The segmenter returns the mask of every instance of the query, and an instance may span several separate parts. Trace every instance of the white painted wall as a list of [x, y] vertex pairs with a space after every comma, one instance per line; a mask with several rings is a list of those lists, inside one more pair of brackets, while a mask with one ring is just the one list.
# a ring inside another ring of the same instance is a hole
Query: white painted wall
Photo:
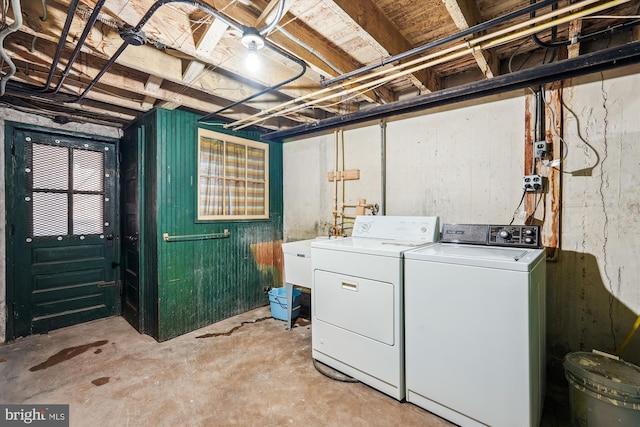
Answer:
[[6, 256], [7, 252], [6, 241], [6, 203], [5, 199], [6, 193], [4, 148], [5, 146], [5, 122], [10, 121], [31, 124], [45, 127], [53, 129], [63, 129], [69, 131], [80, 132], [93, 135], [97, 135], [118, 138], [122, 138], [122, 131], [118, 128], [92, 124], [87, 124], [72, 122], [62, 125], [56, 124], [48, 118], [18, 111], [10, 108], [0, 107], [0, 317], [0, 342], [4, 342], [6, 335], [6, 320], [7, 316], [6, 295]]
[[[565, 139], [569, 148], [563, 174], [562, 251], [560, 261], [549, 265], [549, 316], [551, 320], [549, 331], [551, 350], [558, 357], [564, 349], [600, 349], [611, 352], [623, 342], [640, 311], [640, 237], [640, 67], [636, 66], [628, 69], [600, 74], [573, 81], [572, 87], [564, 91], [564, 102], [575, 115], [567, 111], [565, 117]], [[640, 365], [640, 331], [621, 355], [627, 360]]]
[[[635, 66], [565, 82], [564, 101], [577, 115], [578, 119], [565, 112], [565, 139], [569, 148], [562, 176], [562, 198], [561, 249], [558, 262], [548, 262], [548, 338], [549, 360], [558, 368], [563, 356], [570, 351], [598, 349], [612, 353], [623, 341], [640, 312], [639, 259], [640, 229], [640, 66]], [[521, 184], [524, 168], [525, 90], [431, 111], [419, 116], [391, 120], [387, 130], [387, 215], [439, 215], [442, 222], [509, 223], [522, 195]], [[333, 185], [326, 180], [326, 173], [333, 169], [333, 133], [284, 143], [284, 240], [288, 241], [309, 238], [326, 233], [333, 207]], [[347, 168], [361, 169], [361, 181], [347, 183], [347, 199], [365, 198], [370, 202], [380, 202], [380, 125], [373, 123], [357, 129], [345, 129]], [[640, 331], [621, 355], [627, 360], [640, 365]]]

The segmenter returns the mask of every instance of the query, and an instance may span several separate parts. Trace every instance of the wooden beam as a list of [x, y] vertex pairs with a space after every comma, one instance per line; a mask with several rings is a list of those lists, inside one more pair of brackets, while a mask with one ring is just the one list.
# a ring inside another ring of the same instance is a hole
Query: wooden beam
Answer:
[[154, 107], [155, 100], [155, 96], [163, 80], [162, 78], [150, 74], [144, 86], [144, 90], [146, 94], [143, 100], [142, 104], [143, 110], [149, 110]]
[[[229, 72], [214, 72], [208, 71], [191, 86], [203, 92], [203, 98], [212, 95], [230, 100], [220, 105], [217, 109], [244, 98], [249, 94], [254, 93], [261, 88], [247, 83], [247, 79], [241, 80], [232, 76], [245, 73], [244, 64], [236, 59], [231, 61], [217, 57], [213, 65]], [[179, 84], [183, 84], [183, 61], [179, 58], [172, 57], [150, 44], [140, 46], [128, 46], [116, 62], [134, 70], [153, 75]], [[30, 2], [25, 3], [25, 25], [19, 30], [39, 37], [39, 45], [45, 40], [56, 43], [60, 33], [60, 28], [66, 17], [67, 10], [54, 0], [48, 4], [49, 20], [40, 22], [41, 5]], [[85, 45], [84, 51], [93, 56], [100, 58], [110, 58], [123, 42], [117, 31], [107, 26], [95, 26]], [[208, 43], [214, 38], [225, 33], [216, 21], [195, 43], [192, 39], [185, 39], [183, 34], [178, 35], [184, 42], [179, 48], [190, 58], [211, 61], [211, 53], [208, 58], [198, 57], [195, 44], [202, 45], [200, 51], [203, 56], [206, 54]], [[280, 63], [272, 61], [275, 71], [254, 76], [262, 87], [271, 85], [284, 80], [283, 76], [292, 77], [291, 62], [280, 59]], [[118, 11], [122, 8], [122, 15], [127, 17], [127, 22], [138, 22], [142, 13], [133, 9], [128, 1], [115, 0], [107, 4], [103, 10], [107, 14], [111, 6], [111, 14], [119, 17]], [[308, 87], [320, 87], [319, 78], [313, 82], [309, 77], [305, 76], [294, 84], [282, 88], [280, 92], [295, 99], [308, 91]], [[162, 20], [158, 14], [144, 28], [147, 34], [162, 35], [166, 25], [161, 28], [156, 27]], [[68, 40], [76, 40], [84, 27], [82, 20], [74, 19]], [[176, 14], [170, 7], [187, 7], [182, 5], [168, 7], [168, 11], [181, 17], [178, 23], [182, 26], [182, 18], [189, 22], [189, 15]], [[149, 108], [153, 100], [142, 96], [140, 101], [143, 108]], [[252, 21], [256, 18], [242, 8], [232, 7], [235, 14], [237, 9], [242, 9], [241, 16], [246, 17], [252, 16]], [[72, 72], [82, 72], [82, 62], [78, 61]], [[56, 50], [55, 46], [44, 49], [49, 55]], [[338, 110], [334, 107], [327, 107], [327, 111], [335, 114]], [[90, 79], [98, 72], [85, 73]], [[263, 97], [254, 100], [253, 105], [260, 103]], [[234, 46], [225, 46], [224, 50], [231, 51]], [[69, 52], [65, 51], [62, 58], [68, 58]], [[227, 44], [240, 42], [228, 39]], [[268, 108], [273, 103], [265, 103], [264, 108]], [[231, 5], [232, 1], [220, 0]], [[74, 47], [70, 42], [67, 49]], [[24, 45], [30, 45], [31, 38]], [[289, 99], [282, 97], [279, 102]], [[59, 68], [65, 66], [63, 61]], [[37, 34], [32, 28], [38, 29]]]
[[[275, 13], [280, 0], [271, 0], [262, 12], [255, 22], [254, 27], [258, 29], [261, 29], [267, 25], [272, 21], [268, 20], [272, 13]], [[285, 1], [285, 6], [283, 16], [285, 12], [286, 14], [287, 6]]]
[[[414, 47], [388, 18], [382, 12], [371, 0], [334, 0], [334, 3], [362, 28], [364, 32], [363, 37], [370, 38], [377, 44], [387, 51], [390, 56], [396, 55], [408, 51]], [[423, 93], [431, 92], [439, 89], [433, 84], [436, 80], [433, 76], [431, 70], [426, 69], [407, 76], [413, 84]]]
[[[569, 40], [578, 39], [576, 38], [581, 35], [582, 27], [583, 20], [580, 19], [569, 22]], [[574, 58], [580, 55], [580, 42], [570, 44], [567, 48], [568, 52], [568, 58]]]
[[[209, 25], [200, 38], [195, 42], [196, 48], [196, 57], [210, 58], [213, 51], [220, 41], [228, 28], [228, 25], [218, 19], [214, 19], [213, 23]], [[204, 72], [206, 64], [203, 62], [197, 60], [193, 60], [188, 62], [182, 77], [183, 82], [189, 85], [198, 80]]]
[[[445, 6], [456, 26], [460, 30], [465, 30], [481, 22], [481, 15], [476, 2], [472, 0], [442, 0]], [[499, 60], [492, 52], [484, 50], [476, 50], [472, 54], [485, 78], [492, 78], [499, 75]]]
[[162, 83], [163, 79], [160, 77], [153, 75], [149, 75], [148, 79], [144, 85], [144, 89], [146, 93], [151, 94], [156, 94]]
[[[327, 78], [334, 78], [341, 74], [355, 70], [363, 66], [344, 52], [336, 48], [327, 40], [317, 32], [302, 24], [297, 22], [294, 15], [287, 13], [280, 22], [289, 22], [285, 29], [295, 40], [279, 31], [275, 30], [268, 36], [268, 40], [275, 44], [284, 50], [303, 60], [314, 71]], [[378, 92], [385, 103], [394, 101], [394, 94], [384, 87], [379, 87]], [[374, 103], [378, 102], [377, 96], [369, 92], [362, 95], [365, 100]], [[303, 46], [313, 46], [313, 52]], [[257, 0], [257, 4], [262, 4], [265, 0]]]
[[199, 39], [195, 41], [196, 51], [196, 56], [211, 59], [211, 54], [225, 34], [229, 27], [226, 23], [215, 18], [211, 25], [209, 25], [203, 35]]
[[551, 143], [552, 159], [557, 160], [557, 167], [539, 167], [541, 175], [547, 178], [548, 191], [545, 195], [547, 202], [543, 207], [546, 211], [544, 216], [545, 220], [542, 226], [542, 242], [547, 252], [547, 260], [557, 260], [560, 250], [561, 200], [561, 185], [563, 146], [560, 136], [563, 132], [562, 81], [558, 81], [550, 84], [545, 93], [546, 140]]
[[198, 80], [199, 77], [204, 73], [205, 69], [205, 64], [199, 61], [189, 61], [183, 75], [182, 81], [186, 84], [190, 84]]

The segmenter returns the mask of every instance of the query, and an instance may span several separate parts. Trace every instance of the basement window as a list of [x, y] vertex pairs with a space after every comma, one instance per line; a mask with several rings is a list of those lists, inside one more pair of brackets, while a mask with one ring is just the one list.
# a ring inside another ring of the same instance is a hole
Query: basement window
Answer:
[[264, 219], [269, 217], [268, 194], [268, 144], [202, 129], [198, 129], [198, 175], [199, 179], [198, 192], [198, 220], [241, 219]]

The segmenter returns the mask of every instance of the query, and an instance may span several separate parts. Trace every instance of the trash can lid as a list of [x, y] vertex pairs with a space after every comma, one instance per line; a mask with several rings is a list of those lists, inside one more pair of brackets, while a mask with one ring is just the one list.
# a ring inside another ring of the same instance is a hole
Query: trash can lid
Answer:
[[636, 398], [640, 397], [640, 367], [622, 360], [618, 360], [599, 354], [587, 352], [577, 352], [567, 354], [564, 359], [564, 368], [575, 377], [581, 378], [592, 386], [603, 392], [615, 395], [618, 397], [625, 397]]

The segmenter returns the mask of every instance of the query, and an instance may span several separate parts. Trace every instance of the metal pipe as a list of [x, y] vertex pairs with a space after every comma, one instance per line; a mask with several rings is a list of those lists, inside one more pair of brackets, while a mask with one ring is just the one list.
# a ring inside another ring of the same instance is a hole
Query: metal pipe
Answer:
[[[159, 0], [153, 4], [133, 29], [132, 32], [140, 32], [142, 28], [146, 24], [159, 8], [168, 3], [182, 3], [187, 4], [206, 12], [218, 19], [227, 25], [243, 33], [246, 28], [228, 19], [219, 13], [209, 5], [198, 0]], [[116, 61], [129, 44], [126, 40], [122, 44], [96, 76], [89, 84], [81, 94], [70, 102], [77, 102], [83, 99], [87, 94], [97, 83], [100, 79]]]
[[539, 84], [543, 84], [634, 64], [640, 63], [640, 40], [618, 47], [611, 48], [569, 59], [511, 73], [480, 81], [462, 85], [427, 94], [421, 95], [411, 99], [375, 107], [355, 113], [325, 119], [315, 123], [298, 126], [281, 131], [271, 132], [260, 136], [265, 141], [280, 141], [290, 137], [325, 131], [341, 126], [352, 125], [382, 118], [411, 113], [437, 107], [520, 89]]
[[380, 120], [381, 144], [381, 198], [380, 209], [381, 215], [386, 215], [386, 130], [387, 126], [385, 117]]
[[278, 25], [276, 28], [279, 32], [304, 49], [324, 63], [334, 71], [339, 74], [341, 73], [340, 69], [319, 53], [311, 46], [305, 43], [287, 31], [281, 26]]
[[[345, 170], [344, 147], [344, 130], [342, 129], [340, 130], [341, 142], [341, 160], [342, 164], [341, 169], [341, 183], [342, 191], [341, 198], [343, 205], [345, 200], [345, 181], [344, 176]], [[344, 233], [344, 205], [341, 209], [341, 232]]]
[[[349, 83], [355, 84], [371, 78], [377, 77], [399, 69], [407, 67], [439, 57], [461, 49], [468, 48], [470, 52], [473, 52], [472, 44], [478, 44], [493, 37], [507, 33], [521, 28], [525, 28], [532, 23], [539, 22], [544, 20], [569, 11], [583, 7], [584, 5], [597, 2], [599, 0], [585, 0], [577, 4], [568, 6], [559, 11], [553, 11], [542, 16], [533, 19], [475, 39], [471, 40], [466, 43], [462, 43], [438, 52], [409, 61], [386, 70], [377, 71], [366, 76], [361, 76]], [[225, 126], [227, 128], [251, 121], [248, 125], [243, 125], [235, 128], [238, 130], [261, 121], [255, 119], [277, 110], [307, 99], [327, 93], [336, 93], [334, 88], [328, 87], [317, 91], [297, 98], [247, 117], [243, 118]], [[345, 96], [345, 90], [336, 95], [320, 100], [319, 102], [341, 96]], [[315, 104], [315, 102], [303, 105], [302, 108]], [[412, 73], [420, 69], [413, 68], [411, 72]]]
[[54, 73], [58, 65], [70, 28], [74, 15], [79, 3], [79, 0], [72, 0], [69, 9], [60, 37], [49, 73], [45, 85], [37, 92], [44, 92], [48, 91], [50, 86], [53, 79]]
[[334, 140], [335, 138], [334, 147], [334, 177], [333, 175], [334, 181], [334, 208], [333, 212], [334, 218], [334, 232], [338, 233], [337, 232], [337, 225], [338, 211], [337, 213], [338, 205], [338, 140], [339, 142], [338, 132], [342, 130], [336, 130], [334, 133]]
[[80, 52], [88, 36], [91, 29], [97, 20], [106, 0], [99, 0], [96, 4], [88, 20], [72, 54], [69, 59], [59, 81], [53, 91], [54, 94], [58, 93], [64, 81], [68, 75]]
[[322, 86], [327, 87], [372, 70], [391, 63], [396, 62], [421, 53], [444, 44], [467, 36], [493, 27], [496, 25], [524, 15], [529, 14], [537, 10], [552, 4], [557, 3], [558, 0], [547, 0], [530, 5], [522, 9], [513, 12], [476, 25], [452, 35], [426, 44], [394, 56], [385, 59], [378, 63], [369, 65], [342, 75], [333, 79], [321, 82]]
[[[549, 48], [554, 49], [557, 47], [567, 46], [572, 42], [569, 40], [562, 42], [555, 42], [555, 33], [558, 27], [553, 27], [552, 32], [553, 30], [553, 39], [552, 43], [548, 43], [541, 41], [537, 35], [532, 33], [531, 38], [537, 45], [545, 48]], [[530, 12], [530, 18], [535, 18], [535, 11]], [[530, 0], [530, 4], [532, 5], [536, 4], [536, 0]], [[554, 3], [553, 7], [557, 7], [557, 3]], [[555, 51], [554, 54], [555, 57]]]
[[306, 64], [301, 60], [280, 49], [276, 46], [266, 41], [265, 42], [265, 46], [296, 63], [301, 66], [301, 71], [293, 77], [277, 84], [266, 88], [241, 100], [235, 102], [203, 117], [197, 120], [200, 124], [222, 112], [241, 104], [243, 104], [264, 94], [277, 89], [303, 76], [306, 71]]
[[[282, 110], [269, 116], [273, 117], [291, 113], [332, 99], [349, 95], [356, 92], [362, 92], [390, 81], [445, 62], [451, 60], [457, 59], [477, 51], [497, 47], [512, 41], [578, 18], [604, 10], [617, 5], [626, 3], [632, 0], [613, 0], [603, 4], [568, 15], [534, 27], [530, 27], [531, 23], [539, 22], [553, 16], [563, 14], [570, 10], [581, 8], [589, 4], [595, 3], [599, 0], [585, 0], [525, 22], [520, 23], [496, 32], [441, 51], [399, 65], [389, 70], [383, 70], [355, 80], [360, 81], [382, 75], [410, 66], [412, 67], [361, 85], [352, 87], [339, 92], [334, 92], [332, 88], [326, 88], [303, 96], [249, 117], [243, 118], [224, 127], [235, 127], [236, 131], [264, 120], [264, 116], [277, 109], [326, 93], [331, 93], [324, 97]], [[492, 40], [490, 39], [522, 28], [526, 29]], [[487, 40], [491, 40], [484, 44], [479, 44]], [[236, 126], [241, 123], [245, 124]]]
[[277, 8], [276, 16], [272, 22], [270, 23], [264, 28], [258, 32], [263, 37], [273, 29], [278, 23], [282, 17], [284, 11], [285, 1], [283, 0], [279, 0], [278, 9]]
[[20, 0], [11, 0], [11, 5], [14, 16], [14, 22], [0, 32], [0, 57], [9, 65], [9, 70], [0, 80], [0, 96], [4, 96], [7, 81], [16, 73], [16, 66], [10, 57], [9, 57], [4, 49], [4, 40], [6, 36], [18, 30], [22, 25], [22, 14]]
[[46, 0], [42, 0], [43, 14], [44, 15], [40, 18], [43, 22], [47, 21], [48, 17], [47, 5]]

